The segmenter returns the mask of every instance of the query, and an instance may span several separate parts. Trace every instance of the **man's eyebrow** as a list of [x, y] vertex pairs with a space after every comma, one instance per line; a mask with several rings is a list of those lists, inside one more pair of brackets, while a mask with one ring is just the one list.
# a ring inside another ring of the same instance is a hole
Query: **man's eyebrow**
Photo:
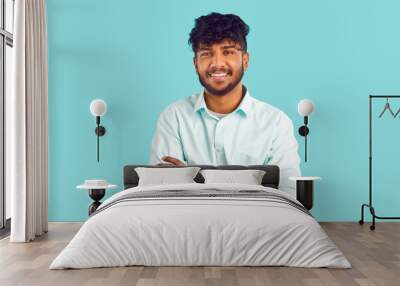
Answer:
[[242, 50], [241, 49], [240, 47], [237, 47], [237, 45], [224, 45], [226, 46], [222, 46], [221, 49], [229, 49], [233, 48], [238, 50]]
[[200, 47], [199, 50], [210, 50], [211, 48], [207, 46], [202, 46], [204, 47]]

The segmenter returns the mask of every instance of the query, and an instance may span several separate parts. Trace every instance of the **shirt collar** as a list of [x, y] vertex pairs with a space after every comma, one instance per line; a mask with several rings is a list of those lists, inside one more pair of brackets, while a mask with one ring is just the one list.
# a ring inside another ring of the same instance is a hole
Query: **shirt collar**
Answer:
[[[242, 112], [243, 115], [247, 116], [251, 111], [251, 107], [252, 99], [253, 99], [250, 95], [249, 91], [246, 88], [246, 92], [238, 107], [232, 112], [238, 112], [238, 111]], [[204, 90], [198, 97], [195, 103], [194, 108], [195, 112], [199, 111], [200, 110], [206, 110], [207, 108], [204, 97]]]
[[194, 110], [195, 108], [195, 112], [196, 112], [203, 109], [207, 109], [204, 97], [204, 90], [203, 92], [199, 94], [195, 103]]

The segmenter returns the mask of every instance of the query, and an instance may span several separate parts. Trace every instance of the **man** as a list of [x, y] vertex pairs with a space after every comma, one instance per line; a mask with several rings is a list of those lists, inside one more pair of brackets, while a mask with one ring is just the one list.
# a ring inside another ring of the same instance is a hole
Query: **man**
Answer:
[[195, 164], [227, 165], [234, 164], [246, 165], [261, 164], [274, 164], [280, 166], [280, 189], [286, 191], [291, 195], [295, 195], [295, 185], [287, 177], [300, 175], [298, 149], [297, 142], [293, 134], [293, 124], [286, 114], [271, 105], [251, 97], [249, 91], [241, 82], [244, 72], [248, 69], [249, 61], [246, 37], [250, 29], [237, 15], [213, 13], [196, 19], [195, 25], [190, 34], [189, 42], [192, 46], [194, 53], [193, 63], [204, 91], [169, 105], [160, 115], [152, 144], [150, 164], [171, 163], [176, 165]]

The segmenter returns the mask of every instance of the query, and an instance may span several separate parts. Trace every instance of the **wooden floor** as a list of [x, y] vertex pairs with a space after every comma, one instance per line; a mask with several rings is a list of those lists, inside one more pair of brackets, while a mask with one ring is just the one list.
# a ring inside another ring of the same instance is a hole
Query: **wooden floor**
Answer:
[[321, 224], [332, 239], [344, 253], [352, 264], [353, 268], [348, 270], [334, 269], [312, 269], [281, 267], [130, 267], [77, 270], [48, 270], [49, 264], [79, 229], [82, 223], [50, 223], [48, 234], [32, 243], [22, 244], [10, 244], [8, 237], [0, 241], [0, 286], [35, 285], [66, 285], [70, 286], [81, 285], [135, 285], [139, 286], [165, 285], [169, 286], [190, 285], [225, 285], [229, 286], [240, 285], [291, 285], [381, 285], [385, 286], [400, 285], [400, 223], [378, 223], [375, 232], [369, 230], [368, 225], [361, 226], [356, 223], [327, 223]]

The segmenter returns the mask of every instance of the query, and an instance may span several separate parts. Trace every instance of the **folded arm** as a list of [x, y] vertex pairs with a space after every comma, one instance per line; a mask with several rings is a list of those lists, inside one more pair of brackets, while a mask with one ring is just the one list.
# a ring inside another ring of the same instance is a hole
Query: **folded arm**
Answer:
[[300, 167], [300, 159], [298, 153], [298, 144], [296, 138], [294, 137], [293, 126], [292, 122], [286, 114], [282, 113], [279, 119], [277, 129], [277, 133], [275, 138], [272, 144], [271, 156], [266, 163], [273, 165], [278, 165], [280, 169], [280, 178], [279, 189], [285, 191], [295, 197], [296, 197], [296, 186], [294, 181], [289, 180], [290, 176], [301, 176]]
[[156, 128], [154, 136], [153, 136], [151, 153], [150, 160], [150, 165], [160, 164], [164, 164], [167, 162], [176, 165], [181, 165], [185, 164], [181, 139], [179, 135], [179, 123], [173, 108], [169, 107], [164, 111], [163, 111], [159, 117]]

